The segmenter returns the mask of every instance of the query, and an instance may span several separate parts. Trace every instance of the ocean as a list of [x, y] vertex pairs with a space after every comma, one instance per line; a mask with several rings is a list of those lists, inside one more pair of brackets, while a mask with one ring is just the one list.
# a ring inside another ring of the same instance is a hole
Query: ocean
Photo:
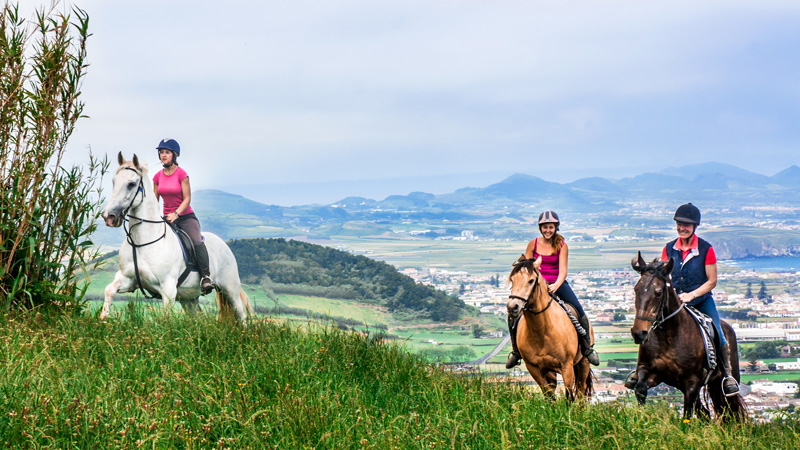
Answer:
[[729, 266], [739, 267], [743, 269], [753, 270], [767, 272], [800, 272], [800, 256], [778, 256], [776, 257], [762, 257], [720, 261], [720, 263]]

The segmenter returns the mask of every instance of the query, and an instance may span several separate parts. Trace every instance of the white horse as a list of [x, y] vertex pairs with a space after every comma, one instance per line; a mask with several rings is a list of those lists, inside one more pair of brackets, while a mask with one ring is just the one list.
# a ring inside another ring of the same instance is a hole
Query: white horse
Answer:
[[[127, 237], [119, 252], [119, 269], [113, 281], [105, 288], [105, 299], [100, 318], [108, 318], [110, 302], [117, 293], [134, 292], [137, 288], [161, 295], [165, 309], [171, 310], [173, 301], [179, 301], [187, 313], [200, 312], [199, 298], [201, 294], [200, 278], [197, 272], [191, 272], [179, 287], [178, 280], [186, 267], [178, 238], [161, 216], [159, 205], [154, 193], [154, 187], [147, 170], [147, 163], [140, 163], [135, 154], [132, 161], [126, 161], [120, 152], [118, 156], [119, 167], [113, 179], [113, 191], [102, 215], [108, 227], [119, 227], [127, 220], [131, 226], [125, 228]], [[232, 315], [244, 326], [247, 313], [252, 311], [248, 297], [241, 287], [236, 260], [230, 249], [221, 238], [211, 233], [203, 232], [209, 256], [210, 271], [215, 281], [216, 297], [221, 316]]]

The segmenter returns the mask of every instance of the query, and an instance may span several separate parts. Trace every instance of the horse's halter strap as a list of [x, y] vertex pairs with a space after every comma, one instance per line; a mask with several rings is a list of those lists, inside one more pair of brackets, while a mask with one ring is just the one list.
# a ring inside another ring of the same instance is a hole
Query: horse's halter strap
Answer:
[[529, 303], [535, 293], [538, 286], [539, 277], [540, 275], [538, 271], [536, 271], [536, 277], [533, 288], [527, 298], [515, 295], [509, 295], [509, 298], [512, 298], [521, 300], [524, 302], [523, 311], [531, 312], [534, 316], [540, 314], [546, 311], [551, 305], [553, 301], [553, 297], [554, 296], [550, 295], [550, 300], [546, 306], [541, 310], [537, 312], [531, 309]]
[[[164, 219], [157, 221], [149, 220], [131, 215], [127, 214], [133, 206], [138, 195], [141, 191], [143, 201], [146, 195], [143, 182], [143, 175], [135, 169], [130, 167], [124, 167], [124, 169], [133, 171], [139, 176], [138, 189], [127, 208], [122, 212], [123, 220], [123, 227], [125, 231], [128, 242], [133, 248], [142, 247], [152, 244], [162, 239], [166, 236], [166, 222]], [[142, 244], [136, 244], [133, 240], [130, 230], [135, 226], [142, 223], [164, 223], [164, 232], [160, 237], [152, 241]], [[131, 225], [130, 229], [125, 226], [125, 222], [130, 222], [128, 218], [132, 218], [140, 221]]]
[[[127, 242], [132, 246], [132, 254], [137, 285], [139, 289], [142, 293], [149, 293], [151, 297], [156, 297], [144, 288], [141, 282], [138, 267], [137, 253], [135, 249], [152, 244], [166, 237], [167, 229], [167, 223], [165, 219], [158, 221], [149, 220], [127, 214], [132, 207], [137, 196], [141, 191], [143, 203], [146, 194], [143, 182], [143, 175], [138, 171], [130, 167], [125, 167], [125, 169], [133, 171], [139, 175], [139, 185], [137, 190], [128, 207], [123, 211], [123, 227], [126, 234]], [[149, 242], [142, 244], [136, 244], [133, 240], [131, 229], [135, 226], [143, 223], [164, 223], [164, 230], [161, 236]], [[131, 225], [130, 229], [125, 226], [125, 222], [129, 222], [129, 217], [140, 221]]]
[[646, 342], [652, 332], [665, 322], [679, 313], [683, 309], [685, 305], [683, 302], [679, 301], [679, 307], [671, 313], [667, 315], [667, 302], [670, 290], [671, 290], [671, 283], [667, 275], [663, 275], [660, 271], [653, 269], [648, 270], [655, 276], [665, 282], [665, 288], [661, 297], [659, 307], [659, 311], [656, 317], [647, 317], [636, 315], [635, 318], [641, 320], [653, 322], [653, 325], [649, 328], [645, 337], [642, 342]]

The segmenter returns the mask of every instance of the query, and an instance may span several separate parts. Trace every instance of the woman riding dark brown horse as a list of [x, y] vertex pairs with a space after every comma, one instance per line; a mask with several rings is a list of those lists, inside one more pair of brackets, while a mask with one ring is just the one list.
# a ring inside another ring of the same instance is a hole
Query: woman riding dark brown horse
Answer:
[[[648, 388], [664, 383], [680, 390], [684, 394], [683, 417], [689, 419], [693, 413], [709, 418], [709, 412], [700, 399], [701, 388], [705, 385], [717, 418], [743, 420], [747, 417], [744, 402], [739, 393], [726, 397], [723, 392], [721, 367], [725, 363], [718, 354], [715, 368], [710, 370], [703, 338], [699, 326], [680, 300], [669, 279], [674, 262], [671, 258], [668, 262], [655, 261], [646, 264], [640, 253], [632, 261], [632, 268], [642, 275], [634, 288], [636, 316], [631, 332], [635, 342], [640, 345], [639, 349], [634, 389], [639, 404], [645, 404]], [[738, 383], [739, 377], [739, 363], [735, 335], [730, 325], [722, 320], [721, 328], [730, 346], [730, 358], [728, 362], [732, 368], [732, 375]]]

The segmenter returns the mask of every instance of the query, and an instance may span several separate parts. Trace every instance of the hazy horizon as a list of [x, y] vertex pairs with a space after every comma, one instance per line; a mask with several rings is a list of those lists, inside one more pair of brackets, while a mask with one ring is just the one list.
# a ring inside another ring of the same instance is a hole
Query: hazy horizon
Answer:
[[[87, 146], [114, 161], [119, 150], [129, 158], [134, 152], [156, 168], [156, 143], [164, 137], [176, 138], [182, 147], [181, 165], [189, 172], [194, 190], [230, 185], [284, 185], [339, 183], [343, 181], [423, 179], [443, 188], [470, 176], [488, 181], [487, 174], [525, 173], [560, 182], [591, 176], [617, 178], [715, 160], [769, 176], [800, 161], [800, 60], [791, 57], [800, 44], [800, 3], [786, 0], [677, 1], [666, 3], [609, 1], [435, 2], [413, 0], [377, 2], [362, 0], [277, 2], [273, 1], [143, 0], [131, 3], [96, 0], [70, 0], [89, 14], [88, 70], [82, 88], [86, 108], [69, 143], [66, 163], [85, 163]], [[51, 2], [43, 0], [22, 5], [23, 17], [30, 17], [34, 5]]]

